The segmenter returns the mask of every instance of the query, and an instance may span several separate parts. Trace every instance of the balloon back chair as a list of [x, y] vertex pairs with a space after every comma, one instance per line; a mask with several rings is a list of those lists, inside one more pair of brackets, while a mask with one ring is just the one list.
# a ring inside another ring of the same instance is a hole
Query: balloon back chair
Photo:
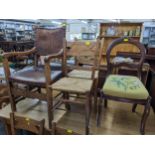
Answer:
[[[133, 104], [133, 113], [135, 110], [135, 108], [137, 104], [143, 105], [144, 106], [144, 110], [141, 121], [140, 128], [140, 132], [141, 134], [145, 134], [145, 127], [146, 121], [150, 111], [150, 102], [151, 98], [147, 90], [141, 81], [141, 73], [143, 64], [145, 57], [145, 52], [146, 52], [145, 48], [140, 42], [136, 41], [133, 39], [125, 37], [121, 38], [119, 38], [114, 40], [109, 46], [107, 50], [106, 56], [107, 62], [107, 74], [105, 82], [102, 89], [100, 91], [100, 99], [101, 99], [98, 105], [97, 125], [100, 126], [101, 122], [102, 104], [102, 99], [104, 99], [105, 108], [107, 105], [107, 100], [120, 101], [120, 102], [131, 103]], [[137, 47], [138, 48], [141, 55], [141, 57], [139, 61], [127, 62], [121, 62], [113, 63], [110, 59], [110, 55], [112, 51], [116, 46], [121, 44], [129, 44]], [[114, 74], [114, 70], [117, 68], [122, 67], [126, 67], [132, 69], [132, 68], [137, 69], [137, 76], [123, 75]]]

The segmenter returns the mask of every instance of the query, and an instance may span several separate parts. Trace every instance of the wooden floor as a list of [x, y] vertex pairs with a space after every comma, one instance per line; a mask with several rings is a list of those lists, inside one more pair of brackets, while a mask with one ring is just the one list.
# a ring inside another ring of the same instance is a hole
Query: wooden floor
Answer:
[[[94, 113], [92, 113], [90, 125], [90, 134], [93, 135], [135, 135], [140, 134], [139, 129], [141, 118], [143, 111], [143, 107], [139, 105], [139, 107], [138, 105], [135, 113], [131, 112], [132, 105], [128, 104], [121, 103], [109, 101], [108, 106], [105, 110], [103, 107], [102, 119], [102, 123], [101, 127], [97, 128], [96, 125], [96, 117]], [[84, 134], [85, 132], [85, 114], [84, 116], [85, 109], [83, 104], [79, 105], [72, 105], [71, 103], [71, 110], [64, 113], [63, 114], [57, 125], [57, 127], [73, 130], [75, 132], [80, 134]], [[22, 109], [24, 108], [23, 104], [27, 106], [28, 106], [24, 111], [25, 113], [29, 108], [30, 110], [29, 105], [31, 108], [31, 103], [32, 104], [36, 112], [37, 114], [36, 117], [42, 117], [47, 115], [47, 108], [36, 108], [37, 107], [33, 105], [33, 103], [35, 100], [31, 100], [27, 99], [26, 100], [20, 101], [19, 106], [21, 107], [22, 105]], [[152, 107], [151, 110], [146, 126], [146, 134], [155, 134], [155, 115], [153, 112]], [[4, 111], [6, 116], [6, 110], [7, 112], [7, 117], [9, 117], [9, 111], [11, 111], [10, 107], [10, 105], [9, 105], [3, 109], [0, 113], [3, 116]], [[20, 108], [18, 106], [18, 112], [20, 112]], [[26, 105], [25, 102], [30, 102]], [[42, 115], [41, 115], [37, 113], [43, 113]], [[8, 107], [10, 110], [8, 111]], [[42, 112], [41, 111], [41, 109], [43, 109]], [[46, 104], [45, 102], [43, 105]]]
[[[139, 132], [139, 128], [142, 114], [143, 110], [143, 106], [137, 106], [136, 113], [132, 113], [131, 111], [132, 105], [110, 101], [108, 103], [108, 108], [103, 110], [102, 120], [102, 124], [101, 127], [97, 128], [96, 125], [96, 118], [94, 114], [92, 113], [91, 121], [90, 126], [90, 131], [92, 135], [136, 135], [140, 134]], [[71, 111], [66, 113], [60, 121], [58, 125], [65, 128], [70, 129], [78, 133], [83, 134], [84, 134], [84, 119], [85, 121], [84, 112], [84, 106], [82, 105], [72, 105]], [[151, 110], [146, 126], [146, 134], [155, 134], [155, 115], [153, 112], [152, 107]]]

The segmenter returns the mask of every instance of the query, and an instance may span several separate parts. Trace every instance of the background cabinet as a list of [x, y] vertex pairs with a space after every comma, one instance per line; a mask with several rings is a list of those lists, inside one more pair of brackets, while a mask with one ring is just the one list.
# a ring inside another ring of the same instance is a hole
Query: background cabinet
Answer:
[[144, 23], [142, 31], [141, 42], [149, 47], [155, 47], [155, 24], [151, 23], [150, 24], [146, 24]]
[[[128, 36], [133, 38], [134, 39], [139, 41], [140, 40], [142, 25], [142, 23], [101, 23], [100, 28], [100, 37], [104, 38], [105, 39], [104, 43], [103, 52], [103, 64], [106, 64], [106, 58], [105, 60], [106, 52], [107, 48], [112, 41], [117, 38], [124, 36]], [[121, 44], [123, 45], [119, 45], [114, 48], [111, 54], [111, 58], [112, 58], [117, 55], [115, 54], [119, 51], [125, 52], [139, 52], [139, 50], [135, 47], [129, 44]]]

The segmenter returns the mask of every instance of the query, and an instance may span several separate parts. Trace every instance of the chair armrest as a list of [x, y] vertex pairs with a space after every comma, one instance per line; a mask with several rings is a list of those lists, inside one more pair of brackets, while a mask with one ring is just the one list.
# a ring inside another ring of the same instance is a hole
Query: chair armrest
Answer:
[[44, 58], [45, 66], [45, 70], [46, 84], [47, 85], [51, 84], [51, 79], [52, 81], [51, 76], [51, 71], [50, 62], [52, 59], [59, 58], [63, 59], [63, 50], [60, 50], [60, 52], [56, 54], [49, 55]]
[[12, 52], [4, 53], [3, 56], [4, 58], [8, 58], [16, 56], [24, 56], [32, 54], [36, 52], [36, 48], [35, 47], [27, 51], [21, 52]]
[[52, 59], [59, 58], [63, 58], [63, 50], [60, 50], [60, 52], [56, 54], [52, 54], [45, 57], [44, 60], [45, 63], [49, 63]]

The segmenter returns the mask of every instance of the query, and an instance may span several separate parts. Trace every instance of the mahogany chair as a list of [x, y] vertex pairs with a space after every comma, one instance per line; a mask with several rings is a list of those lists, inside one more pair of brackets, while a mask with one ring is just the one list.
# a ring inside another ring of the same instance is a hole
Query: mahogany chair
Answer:
[[[141, 81], [141, 72], [143, 64], [145, 57], [145, 48], [142, 44], [137, 41], [133, 40], [134, 39], [123, 37], [125, 38], [119, 38], [114, 40], [109, 46], [106, 53], [107, 65], [108, 70], [106, 80], [104, 84], [102, 89], [100, 91], [100, 97], [101, 99], [99, 103], [98, 108], [97, 125], [99, 126], [101, 123], [102, 103], [102, 99], [104, 99], [105, 107], [107, 106], [107, 100], [111, 100], [123, 102], [128, 103], [133, 103], [133, 108], [132, 110], [134, 113], [136, 105], [139, 104], [144, 106], [144, 110], [141, 121], [140, 128], [140, 132], [141, 134], [145, 134], [145, 127], [146, 121], [150, 111], [150, 103], [151, 97], [150, 97], [148, 92], [145, 87]], [[110, 61], [110, 55], [112, 51], [116, 46], [121, 44], [130, 44], [137, 47], [138, 48], [141, 55], [141, 57], [139, 61], [129, 62], [124, 62], [114, 63]], [[122, 75], [114, 75], [113, 70], [123, 66], [132, 69], [132, 68], [137, 69], [137, 78], [136, 76]]]
[[[65, 71], [65, 77], [62, 78], [50, 86], [52, 93], [54, 89], [63, 93], [63, 97], [58, 99], [61, 103], [65, 103], [67, 109], [70, 110], [70, 106], [69, 103], [74, 103], [76, 104], [85, 103], [85, 134], [89, 134], [89, 126], [91, 111], [92, 97], [94, 85], [95, 75], [95, 64], [91, 66], [86, 68], [76, 63], [73, 65], [67, 65], [67, 57], [72, 57], [76, 60], [77, 58], [81, 60], [81, 58], [86, 61], [91, 54], [91, 57], [93, 52], [95, 56], [99, 51], [100, 43], [100, 41], [93, 43], [75, 41], [72, 45], [72, 48], [68, 49], [67, 47], [67, 43], [64, 39], [64, 64], [65, 68], [64, 73]], [[80, 75], [74, 76], [68, 76], [74, 71], [80, 70]], [[87, 79], [85, 76], [81, 78], [82, 74], [82, 70], [84, 74], [84, 72], [89, 71], [87, 74]], [[79, 97], [85, 100], [81, 101], [76, 99], [79, 98]], [[78, 47], [82, 46], [82, 49]], [[68, 74], [68, 71], [72, 71], [70, 72]], [[74, 97], [74, 101], [72, 97]]]
[[[63, 28], [49, 29], [41, 29], [41, 28], [36, 30], [35, 45], [35, 47], [28, 51], [21, 52], [5, 53], [4, 56], [4, 66], [7, 84], [9, 89], [9, 93], [11, 105], [11, 108], [13, 112], [17, 110], [16, 107], [16, 98], [20, 96], [25, 97], [32, 98], [36, 98], [47, 102], [48, 115], [49, 125], [49, 129], [50, 127], [51, 129], [53, 116], [52, 109], [56, 107], [52, 104], [52, 102], [51, 91], [48, 86], [58, 80], [62, 75], [62, 70], [51, 70], [53, 69], [50, 64], [53, 59], [57, 58], [62, 60], [63, 58], [63, 40], [65, 37], [65, 29]], [[33, 54], [35, 58], [35, 61], [34, 66], [29, 66], [12, 74], [10, 74], [9, 64], [8, 63], [8, 59], [15, 56], [24, 56], [31, 55]], [[39, 62], [39, 58], [40, 56], [44, 56], [44, 65], [40, 65]], [[43, 88], [47, 91], [43, 92], [42, 93], [42, 88]], [[22, 83], [22, 87], [20, 86]]]
[[20, 129], [32, 132], [33, 133], [39, 135], [43, 135], [44, 133], [44, 131], [45, 119], [39, 121], [28, 118], [27, 118], [20, 116], [16, 116], [15, 113], [10, 113], [10, 117], [11, 131], [14, 136], [19, 128]]

